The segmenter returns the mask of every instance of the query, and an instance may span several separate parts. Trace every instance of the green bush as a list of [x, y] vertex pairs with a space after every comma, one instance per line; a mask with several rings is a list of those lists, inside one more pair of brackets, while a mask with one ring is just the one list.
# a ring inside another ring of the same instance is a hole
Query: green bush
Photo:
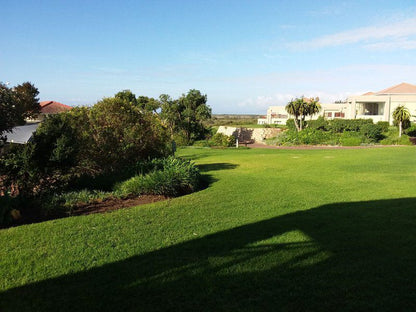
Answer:
[[389, 127], [390, 127], [389, 122], [385, 121], [378, 121], [377, 124], [378, 125], [382, 128], [382, 131], [383, 133], [388, 131]]
[[406, 135], [408, 135], [410, 137], [416, 137], [416, 125], [414, 124], [411, 125], [411, 126], [404, 131]]
[[120, 98], [106, 98], [90, 108], [75, 108], [68, 112], [58, 114], [47, 117], [35, 133], [31, 142], [23, 146], [12, 148], [0, 158], [0, 176], [6, 176], [0, 187], [7, 190], [12, 186], [17, 187], [19, 193], [28, 196], [42, 196], [46, 193], [61, 192], [69, 190], [72, 185], [77, 185], [77, 179], [81, 178], [87, 180], [102, 175], [118, 174], [141, 160], [168, 155], [172, 151], [167, 130], [156, 115], [150, 112], [143, 111], [135, 105]]
[[148, 194], [172, 196], [177, 196], [189, 193], [197, 190], [199, 186], [200, 176], [198, 168], [191, 162], [172, 157], [168, 157], [159, 163], [164, 167], [159, 169], [156, 165], [154, 170], [144, 175], [138, 175], [118, 184], [115, 189], [116, 194], [123, 196]]
[[339, 140], [341, 145], [344, 146], [357, 146], [361, 145], [362, 142], [363, 144], [363, 138], [361, 134], [357, 132], [345, 132], [343, 133], [342, 133]]
[[307, 125], [309, 129], [310, 128], [319, 130], [323, 130], [325, 131], [329, 129], [329, 124], [327, 120], [324, 117], [320, 116], [315, 120], [311, 120], [307, 121]]
[[230, 147], [234, 146], [236, 141], [234, 137], [232, 136], [228, 136], [224, 134], [220, 133], [216, 133], [209, 141], [209, 145], [211, 146]]
[[328, 121], [329, 123], [329, 130], [335, 133], [341, 133], [345, 131], [354, 131], [358, 132], [364, 125], [373, 124], [373, 123], [372, 119], [335, 119]]
[[364, 137], [366, 141], [371, 143], [373, 142], [377, 142], [385, 137], [382, 133], [383, 131], [383, 126], [376, 124], [365, 124], [361, 126], [360, 130], [360, 134]]
[[400, 137], [397, 135], [391, 135], [380, 141], [380, 144], [385, 145], [412, 145], [412, 144], [409, 139], [409, 136], [404, 134]]
[[193, 146], [200, 147], [210, 147], [209, 140], [197, 140], [199, 141], [195, 141], [193, 144]]
[[333, 135], [329, 132], [308, 128], [298, 132], [291, 130], [286, 131], [278, 135], [275, 140], [277, 145], [309, 145], [326, 144], [330, 144], [333, 140]]
[[294, 119], [288, 119], [286, 122], [286, 127], [287, 127], [289, 131], [294, 131], [298, 130], [296, 128]]

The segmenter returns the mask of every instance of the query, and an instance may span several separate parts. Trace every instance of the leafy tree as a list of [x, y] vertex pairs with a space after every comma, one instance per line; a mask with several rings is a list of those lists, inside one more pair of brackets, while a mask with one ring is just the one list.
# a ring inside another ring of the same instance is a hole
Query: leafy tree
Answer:
[[146, 96], [139, 96], [137, 99], [137, 103], [140, 108], [145, 111], [152, 112], [156, 113], [158, 109], [159, 109], [161, 105], [159, 101], [153, 98], [150, 98]]
[[182, 111], [182, 115], [183, 119], [181, 123], [182, 128], [185, 134], [186, 138], [188, 144], [197, 139], [201, 139], [204, 137], [206, 130], [203, 124], [203, 122], [211, 117], [211, 108], [206, 104], [207, 100], [207, 96], [201, 94], [199, 90], [191, 89], [185, 96], [184, 94], [178, 99], [179, 107]]
[[301, 131], [303, 128], [303, 126], [306, 116], [311, 116], [319, 112], [321, 108], [319, 102], [319, 97], [313, 98], [306, 98], [302, 96], [301, 98], [292, 99], [286, 106], [285, 109], [289, 114], [294, 116], [294, 120], [297, 131]]
[[207, 96], [202, 94], [199, 90], [192, 89], [187, 94], [183, 94], [179, 99], [175, 100], [171, 99], [168, 95], [161, 95], [159, 99], [161, 107], [161, 118], [168, 127], [170, 129], [172, 137], [176, 134], [180, 134], [184, 137], [185, 144], [188, 144], [195, 140], [202, 139], [207, 131], [204, 125], [204, 121], [208, 120], [211, 116], [211, 108], [206, 104], [207, 100]]
[[120, 98], [115, 97], [102, 99], [90, 109], [88, 117], [89, 121], [89, 134], [92, 140], [89, 150], [91, 159], [93, 159], [98, 166], [108, 168], [110, 171], [135, 162], [141, 159], [160, 156], [167, 153], [167, 143], [168, 139], [166, 130], [162, 125], [158, 116], [152, 113], [144, 111], [137, 105], [133, 105], [129, 102]]
[[173, 140], [175, 130], [179, 128], [180, 121], [182, 120], [181, 109], [180, 111], [178, 100], [173, 100], [168, 94], [163, 94], [159, 96], [159, 101], [161, 109], [160, 116], [163, 122], [168, 128], [170, 132], [171, 138]]
[[124, 98], [120, 97], [106, 98], [89, 108], [75, 108], [68, 112], [55, 115], [48, 116], [34, 134], [33, 141], [24, 145], [12, 146], [11, 150], [0, 158], [0, 176], [7, 177], [0, 182], [0, 189], [10, 189], [16, 186], [20, 193], [28, 196], [39, 195], [44, 192], [65, 189], [80, 177], [94, 177], [99, 175], [123, 172], [139, 161], [166, 155], [170, 152], [167, 130], [162, 124], [158, 115], [143, 110], [137, 105], [132, 103], [131, 98]]
[[393, 111], [393, 119], [398, 123], [399, 127], [399, 137], [401, 137], [402, 133], [402, 127], [403, 123], [410, 120], [410, 113], [408, 109], [404, 106], [400, 105]]
[[129, 90], [127, 89], [122, 91], [121, 91], [116, 94], [115, 93], [115, 98], [120, 99], [126, 102], [131, 104], [132, 105], [137, 105], [137, 102], [136, 95]]
[[136, 97], [136, 95], [129, 90], [127, 89], [117, 93], [114, 98], [120, 99], [129, 103], [133, 105], [136, 105], [141, 109], [145, 111], [152, 112], [156, 113], [156, 112], [160, 107], [160, 102], [154, 98], [150, 98], [146, 96], [140, 96]]
[[37, 88], [35, 88], [29, 81], [11, 88], [10, 89], [7, 85], [0, 83], [0, 134], [4, 132], [8, 132], [15, 126], [24, 124], [26, 118], [36, 116], [40, 110], [39, 100], [37, 97], [39, 93]]

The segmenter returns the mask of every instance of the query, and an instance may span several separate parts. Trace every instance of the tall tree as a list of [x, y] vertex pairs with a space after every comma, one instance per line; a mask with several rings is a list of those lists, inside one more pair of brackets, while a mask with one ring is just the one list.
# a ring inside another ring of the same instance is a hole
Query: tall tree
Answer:
[[393, 111], [393, 118], [397, 123], [399, 126], [399, 136], [400, 138], [402, 134], [403, 122], [410, 120], [410, 113], [408, 109], [404, 106], [400, 105]]
[[160, 116], [162, 120], [165, 125], [169, 129], [171, 137], [173, 140], [174, 133], [179, 127], [179, 125], [182, 119], [181, 112], [179, 108], [179, 104], [177, 100], [173, 100], [168, 94], [163, 94], [159, 96], [159, 101], [161, 109]]
[[211, 108], [206, 104], [207, 100], [207, 95], [202, 95], [199, 90], [192, 89], [185, 95], [183, 94], [179, 100], [179, 105], [183, 107], [183, 114], [184, 120], [183, 125], [183, 129], [185, 132], [188, 144], [195, 139], [200, 139], [204, 136], [205, 128], [203, 122], [211, 117]]
[[29, 82], [25, 82], [10, 89], [7, 85], [0, 83], [0, 135], [4, 132], [8, 132], [15, 126], [24, 124], [26, 118], [33, 117], [39, 113], [40, 109], [39, 100], [37, 97], [39, 93], [37, 88]]
[[183, 94], [179, 99], [175, 100], [171, 99], [168, 95], [161, 95], [159, 99], [161, 110], [161, 118], [171, 131], [171, 135], [182, 133], [185, 143], [188, 144], [194, 140], [203, 138], [206, 131], [204, 124], [204, 122], [211, 117], [211, 109], [207, 104], [207, 96], [202, 94], [199, 90], [192, 89], [187, 94]]

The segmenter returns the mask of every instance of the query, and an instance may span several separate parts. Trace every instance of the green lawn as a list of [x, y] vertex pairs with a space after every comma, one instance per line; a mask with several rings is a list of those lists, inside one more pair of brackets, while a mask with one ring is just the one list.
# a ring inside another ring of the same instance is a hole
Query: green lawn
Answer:
[[290, 311], [411, 311], [416, 309], [416, 147], [397, 147], [348, 150], [182, 149], [179, 154], [197, 162], [211, 186], [197, 193], [164, 202], [98, 215], [75, 217], [13, 228], [0, 231], [0, 311]]

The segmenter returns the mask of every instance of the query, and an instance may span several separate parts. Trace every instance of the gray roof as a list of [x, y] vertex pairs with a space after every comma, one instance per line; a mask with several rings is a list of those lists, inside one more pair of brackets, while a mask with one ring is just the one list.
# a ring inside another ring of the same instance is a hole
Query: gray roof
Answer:
[[29, 141], [32, 136], [32, 135], [36, 130], [39, 125], [39, 123], [34, 123], [25, 125], [22, 126], [14, 127], [11, 132], [5, 134], [7, 140], [6, 142], [12, 143], [25, 144]]

